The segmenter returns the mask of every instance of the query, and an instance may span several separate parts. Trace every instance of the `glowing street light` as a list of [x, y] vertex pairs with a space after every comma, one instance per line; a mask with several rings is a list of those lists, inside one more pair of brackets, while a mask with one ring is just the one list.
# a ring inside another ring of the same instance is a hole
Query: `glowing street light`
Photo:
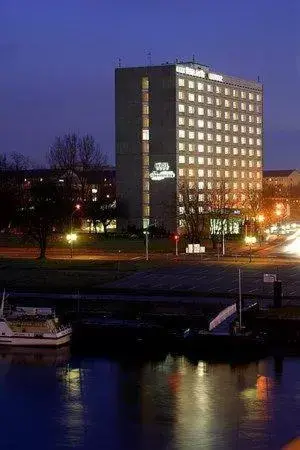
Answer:
[[257, 217], [257, 219], [259, 223], [263, 223], [265, 219], [264, 215], [263, 214], [259, 214]]
[[77, 234], [72, 232], [66, 235], [66, 239], [70, 246], [71, 252], [71, 259], [73, 256], [73, 244], [77, 239]]

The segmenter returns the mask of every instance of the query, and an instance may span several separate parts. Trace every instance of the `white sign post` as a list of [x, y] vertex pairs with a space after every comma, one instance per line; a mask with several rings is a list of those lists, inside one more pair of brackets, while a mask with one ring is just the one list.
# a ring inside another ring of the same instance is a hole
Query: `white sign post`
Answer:
[[265, 273], [267, 274], [263, 274], [263, 282], [266, 283], [274, 283], [277, 279], [277, 275], [275, 274], [269, 274]]

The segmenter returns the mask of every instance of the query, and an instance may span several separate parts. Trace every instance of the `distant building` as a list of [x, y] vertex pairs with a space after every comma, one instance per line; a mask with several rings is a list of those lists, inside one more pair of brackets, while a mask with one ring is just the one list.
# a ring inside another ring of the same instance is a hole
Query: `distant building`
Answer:
[[295, 169], [291, 169], [289, 170], [264, 170], [263, 173], [263, 177], [264, 181], [270, 185], [275, 186], [286, 186], [284, 187], [294, 186], [298, 184], [300, 184], [300, 171], [299, 171]]
[[[155, 66], [124, 68], [117, 68], [115, 74], [115, 95], [117, 198], [122, 200], [127, 207], [127, 219], [120, 221], [119, 228], [125, 228], [129, 225], [134, 225], [139, 228], [146, 228], [151, 224], [156, 224], [174, 232], [181, 226], [182, 202], [179, 189], [183, 182], [203, 193], [220, 187], [225, 182], [225, 188], [234, 192], [234, 198], [238, 204], [244, 201], [249, 190], [262, 189], [263, 128], [263, 88], [261, 83], [242, 79], [214, 72], [208, 67], [193, 61]], [[205, 196], [200, 192], [199, 205]]]

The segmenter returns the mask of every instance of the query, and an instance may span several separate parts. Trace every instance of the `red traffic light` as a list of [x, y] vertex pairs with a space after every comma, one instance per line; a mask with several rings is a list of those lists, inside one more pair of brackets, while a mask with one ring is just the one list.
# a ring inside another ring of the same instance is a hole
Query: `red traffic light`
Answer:
[[179, 240], [179, 235], [175, 234], [174, 236], [174, 240], [177, 241]]

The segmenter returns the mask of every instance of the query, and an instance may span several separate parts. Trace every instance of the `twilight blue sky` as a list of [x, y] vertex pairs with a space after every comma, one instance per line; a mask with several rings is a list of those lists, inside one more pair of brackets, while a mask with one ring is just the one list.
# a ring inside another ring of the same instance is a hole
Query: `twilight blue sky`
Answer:
[[121, 57], [123, 65], [142, 65], [147, 63], [147, 52], [151, 50], [153, 64], [180, 59], [191, 59], [194, 53], [197, 60], [225, 73], [255, 79], [260, 75], [265, 87], [265, 168], [300, 168], [299, 153], [300, 127], [300, 4], [299, 0], [111, 0], [0, 0], [0, 152], [18, 151], [31, 157], [39, 163], [44, 162], [44, 156], [55, 135], [70, 131], [93, 134], [107, 154], [110, 162], [114, 162], [114, 69]]

